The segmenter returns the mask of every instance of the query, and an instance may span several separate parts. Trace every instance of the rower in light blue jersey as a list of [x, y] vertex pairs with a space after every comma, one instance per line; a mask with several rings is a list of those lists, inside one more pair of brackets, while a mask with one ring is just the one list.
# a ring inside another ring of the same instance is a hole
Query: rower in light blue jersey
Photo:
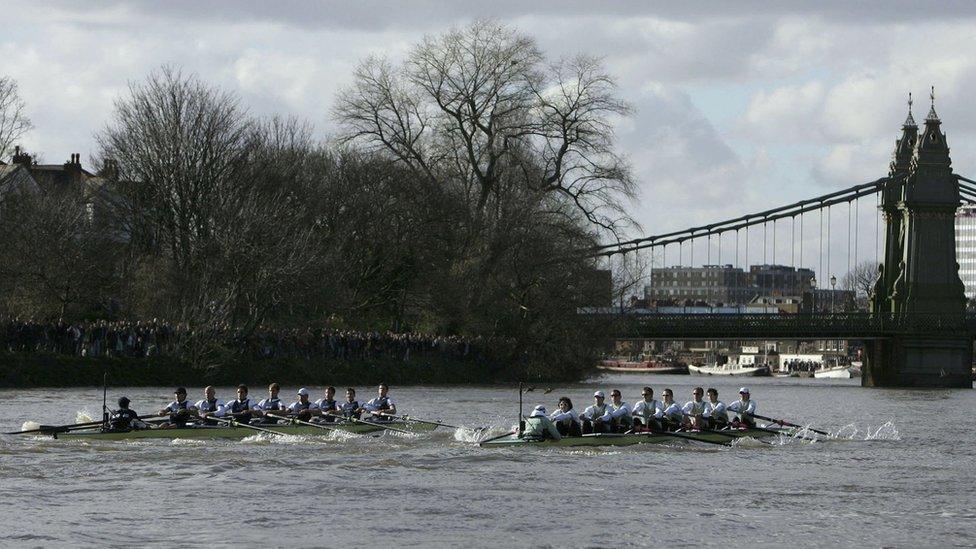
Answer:
[[391, 420], [390, 415], [397, 415], [396, 403], [392, 398], [388, 396], [389, 388], [386, 383], [381, 383], [378, 387], [378, 395], [362, 405], [363, 410], [371, 415], [371, 420]]

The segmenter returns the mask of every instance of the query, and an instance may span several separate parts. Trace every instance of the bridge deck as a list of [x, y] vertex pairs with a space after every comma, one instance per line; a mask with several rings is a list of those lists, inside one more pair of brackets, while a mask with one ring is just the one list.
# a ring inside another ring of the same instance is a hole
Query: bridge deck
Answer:
[[913, 314], [909, 315], [856, 313], [777, 314], [591, 314], [592, 319], [608, 328], [616, 339], [647, 339], [680, 340], [706, 339], [711, 340], [744, 339], [884, 339], [899, 335], [925, 336], [970, 335], [976, 332], [976, 318], [972, 315]]

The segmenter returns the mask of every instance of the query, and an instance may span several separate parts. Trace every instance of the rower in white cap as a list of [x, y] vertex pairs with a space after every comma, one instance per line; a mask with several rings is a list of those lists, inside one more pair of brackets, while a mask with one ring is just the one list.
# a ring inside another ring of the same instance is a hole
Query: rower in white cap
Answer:
[[587, 407], [579, 417], [582, 423], [582, 433], [587, 434], [595, 432], [606, 432], [609, 426], [604, 422], [600, 420], [606, 413], [609, 408], [605, 403], [605, 392], [597, 390], [593, 395], [594, 399], [594, 405]]
[[311, 418], [313, 411], [317, 410], [317, 406], [309, 400], [309, 390], [303, 387], [299, 389], [297, 393], [299, 400], [291, 404], [288, 408], [289, 413], [297, 416], [301, 420], [307, 421]]
[[750, 400], [750, 393], [748, 387], [741, 387], [739, 390], [740, 399], [728, 405], [726, 410], [737, 414], [736, 420], [741, 424], [751, 427], [755, 427], [755, 421], [751, 414], [755, 414], [757, 409], [757, 402]]
[[548, 417], [546, 408], [542, 405], [538, 405], [533, 410], [525, 421], [525, 428], [522, 434], [522, 438], [532, 440], [544, 440], [549, 439], [560, 440], [562, 437], [559, 431]]

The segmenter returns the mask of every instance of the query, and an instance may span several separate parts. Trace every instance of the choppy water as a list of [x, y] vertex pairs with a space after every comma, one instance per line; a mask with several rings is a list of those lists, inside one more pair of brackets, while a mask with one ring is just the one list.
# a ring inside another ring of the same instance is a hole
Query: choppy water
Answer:
[[[397, 546], [602, 546], [664, 544], [671, 546], [838, 546], [970, 546], [976, 544], [976, 415], [976, 392], [969, 390], [902, 391], [861, 389], [855, 380], [765, 379], [748, 380], [761, 412], [842, 433], [844, 440], [816, 443], [789, 439], [773, 445], [753, 442], [730, 448], [682, 443], [599, 449], [535, 448], [528, 451], [478, 448], [474, 432], [445, 430], [419, 436], [385, 434], [379, 437], [253, 437], [240, 441], [66, 442], [44, 438], [0, 437], [0, 543], [14, 545], [158, 545], [327, 546], [378, 544]], [[517, 396], [513, 388], [393, 387], [402, 412], [469, 426], [491, 425], [497, 433], [515, 422]], [[0, 430], [17, 430], [28, 419], [48, 424], [73, 422], [78, 410], [99, 416], [101, 389], [0, 391]], [[526, 394], [526, 410], [541, 401], [551, 408], [564, 393], [581, 409], [594, 389], [620, 388], [632, 403], [645, 383], [659, 390], [669, 385], [683, 401], [696, 383], [712, 383], [728, 403], [742, 381], [673, 376], [616, 375], [569, 387], [557, 387], [550, 395]], [[110, 401], [125, 393], [142, 414], [168, 403], [170, 388], [110, 389]], [[222, 388], [217, 396], [232, 398], [231, 388]]]

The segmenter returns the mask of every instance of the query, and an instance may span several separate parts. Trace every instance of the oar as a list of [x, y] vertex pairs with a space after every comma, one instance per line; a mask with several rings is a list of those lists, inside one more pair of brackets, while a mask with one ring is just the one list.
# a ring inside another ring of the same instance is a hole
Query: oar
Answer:
[[[35, 429], [26, 430], [15, 432], [7, 432], [2, 434], [9, 435], [13, 435], [37, 433], [48, 434], [66, 432], [94, 427], [104, 425], [102, 420], [89, 422], [57, 426], [52, 426], [42, 425]], [[148, 415], [144, 416], [138, 416], [137, 419], [143, 420], [161, 417], [156, 415]]]
[[768, 417], [746, 412], [747, 415], [760, 419], [772, 422], [780, 425], [793, 427], [802, 429], [806, 429], [810, 431], [830, 437], [834, 436], [827, 432], [809, 427], [800, 425], [783, 420]]
[[[405, 421], [409, 421], [426, 424], [445, 427], [455, 429], [468, 429], [465, 427], [456, 426], [440, 422], [423, 420], [407, 416], [402, 416], [379, 412], [379, 415], [399, 419]], [[473, 430], [484, 430], [484, 427], [479, 427], [477, 428], [473, 428]]]
[[337, 428], [302, 420], [292, 417], [286, 417], [276, 416], [282, 419], [284, 419], [296, 424], [300, 424], [326, 430], [333, 431], [340, 431], [345, 432]]
[[334, 417], [343, 420], [367, 425], [392, 431], [410, 435], [415, 434], [408, 431], [384, 425], [380, 423], [371, 422], [352, 417], [345, 417], [333, 414], [327, 413], [322, 415]]
[[679, 432], [659, 431], [651, 431], [652, 434], [674, 436], [676, 437], [694, 441], [726, 446], [731, 446], [731, 440], [735, 437], [729, 437], [729, 442], [725, 442], [715, 441], [707, 439], [695, 437], [694, 435]]
[[201, 419], [212, 420], [228, 424], [232, 426], [248, 428], [254, 430], [281, 436], [285, 436], [287, 434], [276, 431], [244, 423], [234, 420], [222, 418], [214, 416], [210, 416]]
[[479, 444], [484, 444], [484, 443], [504, 438], [517, 433], [517, 431], [509, 431], [507, 433], [486, 439], [479, 442]]

